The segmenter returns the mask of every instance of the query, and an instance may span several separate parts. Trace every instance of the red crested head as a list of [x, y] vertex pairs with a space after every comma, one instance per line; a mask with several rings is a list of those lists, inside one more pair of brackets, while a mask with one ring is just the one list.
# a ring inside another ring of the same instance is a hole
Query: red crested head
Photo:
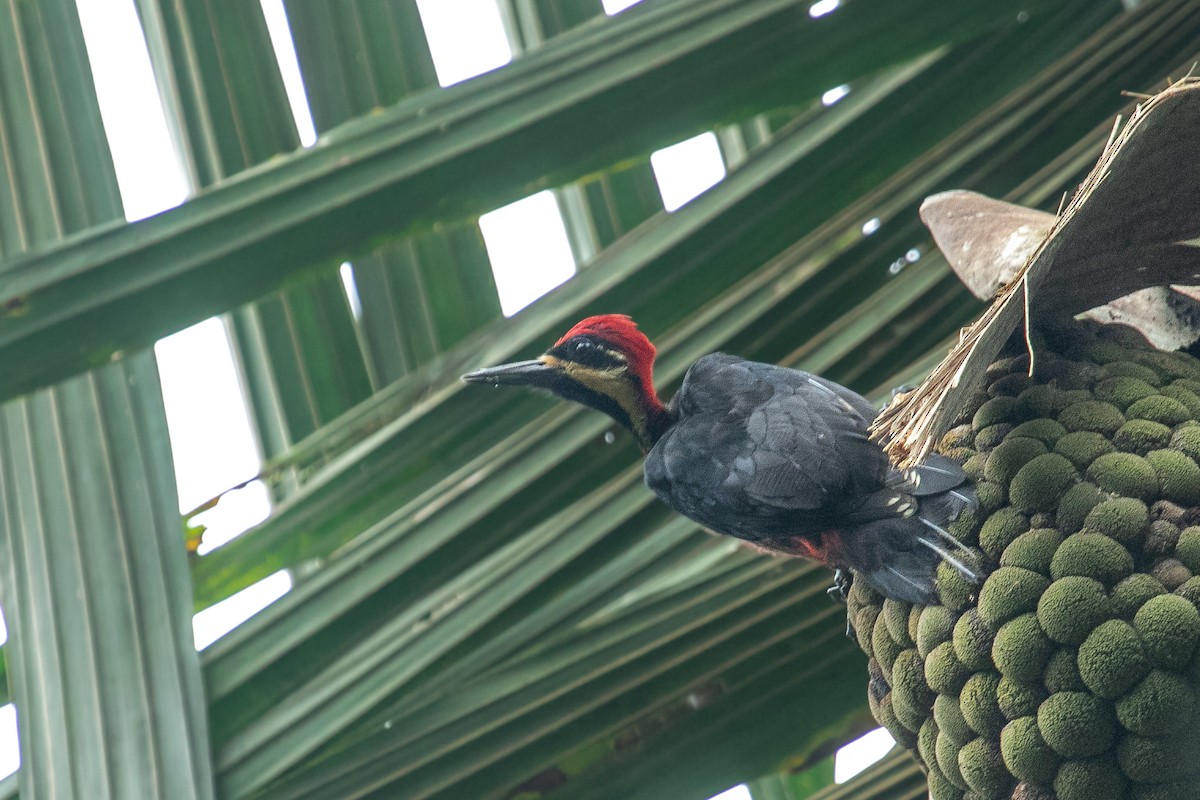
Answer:
[[638, 329], [636, 324], [629, 316], [621, 314], [605, 314], [586, 318], [575, 325], [555, 343], [555, 348], [578, 336], [592, 336], [625, 356], [630, 372], [637, 375], [647, 396], [656, 399], [652, 378], [656, 349], [649, 339]]
[[657, 397], [652, 380], [656, 348], [628, 316], [610, 314], [590, 317], [576, 324], [539, 358], [477, 370], [462, 377], [465, 382], [495, 385], [522, 385], [549, 391], [565, 399], [583, 404], [606, 413], [634, 434], [644, 451], [648, 451], [672, 424], [672, 416]]

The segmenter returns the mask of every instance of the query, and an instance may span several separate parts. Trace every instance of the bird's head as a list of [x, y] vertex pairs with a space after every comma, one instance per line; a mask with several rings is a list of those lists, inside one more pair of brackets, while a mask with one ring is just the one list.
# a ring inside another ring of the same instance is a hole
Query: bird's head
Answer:
[[650, 448], [669, 423], [666, 412], [655, 391], [652, 379], [655, 347], [630, 318], [624, 315], [611, 314], [589, 317], [576, 324], [539, 358], [478, 370], [462, 376], [464, 382], [497, 385], [520, 385], [547, 390], [561, 397], [601, 410], [635, 434], [644, 450]]

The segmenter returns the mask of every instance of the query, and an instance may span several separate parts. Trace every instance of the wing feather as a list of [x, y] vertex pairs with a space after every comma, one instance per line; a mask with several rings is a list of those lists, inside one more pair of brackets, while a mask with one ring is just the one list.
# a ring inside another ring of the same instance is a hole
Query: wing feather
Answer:
[[879, 490], [888, 474], [888, 463], [881, 449], [867, 438], [867, 427], [874, 412], [866, 400], [844, 388], [796, 370], [714, 354], [698, 361], [689, 371], [673, 404], [679, 419], [649, 453], [646, 462], [647, 484], [669, 505], [713, 529], [755, 541], [818, 530], [834, 517], [838, 501]]

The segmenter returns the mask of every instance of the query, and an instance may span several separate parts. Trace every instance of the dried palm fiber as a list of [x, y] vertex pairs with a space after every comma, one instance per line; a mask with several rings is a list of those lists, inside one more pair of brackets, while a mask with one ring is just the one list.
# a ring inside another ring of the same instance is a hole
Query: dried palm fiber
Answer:
[[[984, 373], [1013, 331], [1022, 326], [1028, 331], [1038, 324], [1058, 324], [1071, 316], [1151, 287], [1200, 284], [1200, 157], [1200, 79], [1185, 78], [1137, 107], [1124, 127], [1116, 127], [1098, 162], [1061, 214], [1049, 221], [1049, 229], [978, 321], [964, 331], [960, 342], [916, 390], [903, 396], [876, 419], [873, 431], [899, 465], [906, 466], [921, 459], [953, 423], [962, 416]], [[1027, 235], [1016, 229], [998, 229], [986, 217], [997, 213], [990, 210], [930, 224], [940, 248], [961, 275], [978, 263], [978, 252], [989, 253], [994, 261], [1029, 252]], [[988, 282], [966, 277], [967, 285], [977, 291]], [[1033, 229], [1038, 227], [1036, 218], [1021, 221]], [[1004, 263], [993, 264], [996, 274], [1004, 274]]]
[[[870, 657], [869, 699], [876, 718], [926, 766], [933, 799], [1200, 798], [1200, 360], [1155, 349], [1129, 328], [1071, 321], [1070, 315], [1152, 285], [1200, 283], [1200, 84], [1189, 79], [1148, 101], [1110, 141], [1097, 167], [1001, 292], [994, 306], [928, 381], [881, 417], [879, 433], [898, 460], [917, 458], [934, 447], [960, 461], [977, 484], [981, 509], [956, 521], [952, 531], [976, 552], [986, 580], [976, 588], [945, 567], [939, 574], [940, 605], [920, 607], [881, 598], [857, 583], [849, 595], [849, 613], [859, 643]], [[960, 265], [935, 226], [935, 236], [957, 269]], [[1173, 172], [1182, 185], [1146, 181]], [[1017, 214], [1021, 225], [1040, 221]]]

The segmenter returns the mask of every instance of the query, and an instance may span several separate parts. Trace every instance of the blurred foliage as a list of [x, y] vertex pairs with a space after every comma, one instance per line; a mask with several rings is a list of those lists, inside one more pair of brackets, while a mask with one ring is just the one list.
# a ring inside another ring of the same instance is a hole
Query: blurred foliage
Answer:
[[[669, 391], [696, 356], [719, 349], [814, 370], [877, 397], [926, 370], [980, 307], [956, 282], [916, 219], [915, 207], [931, 192], [962, 187], [1053, 210], [1098, 154], [1124, 90], [1144, 90], [1185, 71], [1200, 49], [1200, 10], [1184, 0], [1159, 0], [1127, 13], [1118, 2], [849, 2], [818, 19], [790, 0], [649, 0], [610, 20], [595, 1], [506, 0], [503, 7], [519, 54], [512, 65], [448, 89], [438, 88], [414, 4], [406, 0], [285, 3], [320, 142], [299, 152], [262, 20], [249, 9], [138, 0], [171, 125], [198, 191], [184, 206], [133, 225], [106, 225], [0, 264], [0, 331], [8, 397], [48, 383], [217, 313], [228, 314], [276, 505], [270, 520], [193, 564], [196, 606], [201, 609], [284, 567], [296, 576], [292, 593], [202, 653], [219, 796], [233, 798], [699, 798], [777, 772], [825, 778], [832, 749], [869, 728], [864, 659], [844, 633], [844, 610], [825, 599], [826, 574], [806, 563], [767, 560], [716, 539], [657, 505], [643, 488], [635, 447], [604, 418], [533, 395], [464, 391], [456, 377], [469, 368], [536, 354], [581, 315], [630, 312], [661, 347], [657, 379]], [[476, 220], [483, 211], [553, 186], [581, 267], [577, 277], [509, 320], [502, 318]], [[673, 214], [662, 212], [647, 161], [650, 151], [715, 128], [731, 170], [724, 182]], [[905, 755], [813, 797], [918, 797], [923, 779]], [[363, 302], [361, 317], [350, 311], [336, 271], [349, 261]], [[808, 796], [800, 777], [756, 784], [758, 796]], [[845, 83], [850, 95], [825, 109], [821, 93]]]

